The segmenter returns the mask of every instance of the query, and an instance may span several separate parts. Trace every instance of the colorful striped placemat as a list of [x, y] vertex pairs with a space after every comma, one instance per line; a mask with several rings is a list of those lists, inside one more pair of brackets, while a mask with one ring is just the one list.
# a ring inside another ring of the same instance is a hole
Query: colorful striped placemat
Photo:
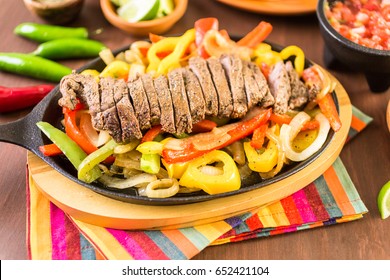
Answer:
[[[179, 260], [184, 259], [190, 259], [208, 246], [217, 245], [249, 239], [275, 235], [355, 220], [363, 217], [367, 210], [339, 157], [332, 166], [321, 176], [309, 185], [290, 196], [268, 206], [243, 215], [204, 225], [179, 229], [159, 231], [155, 230], [131, 231], [104, 228], [82, 222], [69, 216], [51, 202], [39, 191], [31, 177], [27, 176], [27, 201], [28, 227], [27, 240], [29, 259], [71, 259], [75, 260], [88, 259], [152, 259], [156, 260], [169, 259]], [[353, 119], [348, 139], [352, 138], [373, 120], [353, 106]]]

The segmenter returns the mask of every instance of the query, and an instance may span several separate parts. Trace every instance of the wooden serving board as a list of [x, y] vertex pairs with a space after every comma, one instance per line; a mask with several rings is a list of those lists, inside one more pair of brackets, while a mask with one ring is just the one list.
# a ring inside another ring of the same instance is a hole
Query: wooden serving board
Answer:
[[348, 95], [339, 82], [332, 77], [337, 82], [336, 93], [339, 104], [342, 127], [335, 135], [331, 142], [324, 152], [314, 161], [309, 166], [285, 179], [258, 189], [237, 195], [192, 204], [167, 206], [151, 206], [132, 204], [112, 199], [96, 193], [74, 182], [60, 174], [33, 153], [28, 152], [28, 165], [31, 178], [44, 195], [65, 212], [74, 218], [84, 222], [99, 226], [127, 230], [145, 229], [180, 228], [219, 221], [226, 218], [253, 211], [286, 197], [301, 189], [319, 177], [324, 171], [330, 167], [339, 155], [345, 142], [350, 127], [352, 116], [352, 107]]

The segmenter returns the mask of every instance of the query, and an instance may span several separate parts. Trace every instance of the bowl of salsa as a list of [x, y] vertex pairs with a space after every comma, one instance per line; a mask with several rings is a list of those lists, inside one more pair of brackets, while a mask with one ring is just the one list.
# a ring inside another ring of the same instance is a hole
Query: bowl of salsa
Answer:
[[319, 0], [317, 8], [317, 15], [320, 25], [320, 29], [325, 42], [324, 59], [325, 63], [330, 67], [337, 61], [352, 68], [363, 72], [366, 76], [369, 87], [372, 92], [385, 92], [390, 86], [390, 0], [338, 0], [334, 1], [326, 0]]

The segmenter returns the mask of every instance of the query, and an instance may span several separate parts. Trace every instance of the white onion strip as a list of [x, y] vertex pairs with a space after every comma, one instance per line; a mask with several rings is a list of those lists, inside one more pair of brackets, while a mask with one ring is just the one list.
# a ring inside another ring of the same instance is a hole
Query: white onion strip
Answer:
[[109, 187], [119, 189], [123, 189], [130, 188], [143, 183], [149, 183], [157, 180], [157, 178], [155, 175], [144, 173], [141, 174], [133, 176], [130, 178], [126, 179], [122, 179], [105, 175], [101, 176], [99, 179], [100, 182]]
[[160, 179], [152, 182], [147, 185], [145, 191], [146, 196], [152, 198], [165, 198], [173, 196], [179, 192], [179, 184], [177, 180], [173, 178], [168, 178], [166, 179]]
[[[296, 162], [305, 160], [319, 150], [325, 142], [330, 129], [330, 125], [328, 120], [322, 113], [318, 113], [315, 118], [320, 124], [319, 131], [318, 135], [311, 145], [301, 152], [294, 151], [291, 145], [292, 142], [300, 130], [299, 125], [304, 125], [300, 123], [301, 120], [297, 121], [297, 126], [293, 125], [292, 124], [295, 118], [295, 116], [289, 125], [283, 124], [281, 128], [280, 135], [283, 147], [285, 151], [286, 157], [291, 160]], [[300, 114], [307, 114], [301, 111], [297, 116]]]

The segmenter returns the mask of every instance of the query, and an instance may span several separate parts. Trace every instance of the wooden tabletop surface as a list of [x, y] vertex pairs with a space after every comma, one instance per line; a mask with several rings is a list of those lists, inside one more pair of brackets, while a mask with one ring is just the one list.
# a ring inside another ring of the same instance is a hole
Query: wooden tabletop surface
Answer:
[[[387, 130], [385, 116], [386, 106], [390, 97], [390, 90], [380, 94], [375, 94], [370, 91], [362, 73], [343, 69], [330, 71], [341, 83], [349, 94], [352, 104], [374, 118], [373, 122], [359, 135], [342, 149], [341, 158], [362, 199], [369, 211], [362, 219], [352, 222], [293, 233], [218, 246], [208, 247], [193, 259], [390, 259], [390, 244], [389, 240], [390, 220], [381, 220], [377, 206], [377, 195], [381, 186], [390, 180], [390, 134]], [[323, 53], [324, 47], [315, 13], [297, 16], [282, 16], [258, 14], [238, 10], [213, 0], [194, 0], [189, 2], [188, 10], [183, 18], [171, 29], [170, 33], [179, 34], [192, 27], [195, 20], [202, 17], [217, 17], [220, 22], [220, 27], [228, 30], [230, 34], [242, 35], [249, 31], [261, 20], [271, 22], [274, 28], [268, 39], [281, 45], [298, 45], [303, 49], [307, 57], [323, 66]], [[7, 143], [0, 143], [0, 259], [27, 259], [26, 236], [26, 149]], [[37, 44], [12, 34], [15, 26], [23, 22], [43, 22], [25, 8], [22, 1], [11, 1], [1, 0], [0, 16], [2, 20], [0, 31], [2, 38], [0, 42], [0, 52], [29, 52], [35, 49]], [[80, 16], [71, 26], [84, 26], [92, 31], [103, 27], [104, 33], [92, 37], [105, 43], [108, 47], [115, 49], [129, 44], [137, 39], [126, 34], [110, 25], [104, 18], [99, 5], [99, 1], [87, 0]], [[40, 84], [40, 81], [0, 71], [0, 85], [14, 87]], [[6, 123], [26, 115], [30, 110], [24, 110], [0, 115], [0, 123]], [[63, 63], [73, 68], [81, 67], [87, 60], [63, 61]]]

